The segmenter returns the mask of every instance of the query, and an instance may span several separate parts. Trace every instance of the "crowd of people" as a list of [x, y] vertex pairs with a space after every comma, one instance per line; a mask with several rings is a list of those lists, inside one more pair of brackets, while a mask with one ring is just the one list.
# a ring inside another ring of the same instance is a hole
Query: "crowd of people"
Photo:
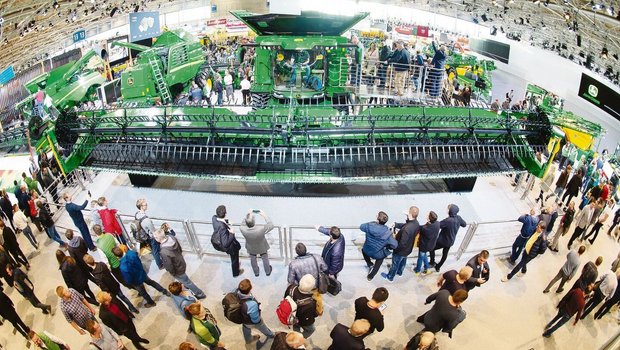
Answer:
[[[226, 349], [226, 340], [219, 327], [221, 323], [201, 302], [208, 294], [189, 278], [181, 243], [173, 229], [165, 222], [157, 228], [148, 213], [148, 201], [142, 198], [136, 201], [136, 210], [128, 237], [106, 197], [76, 204], [68, 192], [62, 192], [63, 205], [77, 230], [67, 229], [61, 239], [44, 199], [52, 192], [24, 173], [22, 185], [18, 183], [19, 194], [25, 196], [31, 186], [30, 198], [39, 212], [26, 215], [32, 207], [13, 205], [6, 193], [0, 198], [2, 241], [0, 248], [0, 276], [7, 285], [2, 288], [12, 288], [46, 315], [53, 313], [53, 307], [41, 302], [35, 293], [35, 286], [29, 276], [30, 262], [19, 246], [16, 234], [23, 233], [35, 250], [41, 248], [33, 233], [37, 222], [59, 246], [55, 253], [63, 283], [55, 287], [59, 308], [67, 322], [78, 334], [90, 334], [89, 349], [122, 349], [125, 337], [139, 350], [151, 343], [139, 334], [133, 320], [142, 307], [151, 308], [157, 305], [146, 285], [172, 301], [201, 346], [213, 349]], [[213, 215], [211, 242], [214, 248], [230, 256], [232, 277], [241, 279], [236, 289], [221, 300], [226, 321], [240, 325], [246, 344], [271, 342], [271, 349], [302, 349], [316, 330], [316, 325], [325, 311], [324, 297], [337, 295], [343, 288], [338, 278], [344, 268], [346, 240], [339, 227], [316, 226], [316, 230], [327, 238], [320, 255], [310, 253], [303, 242], [296, 243], [294, 259], [288, 264], [287, 284], [282, 286], [283, 296], [279, 304], [273, 305], [284, 332], [274, 331], [275, 325], [267, 325], [261, 314], [265, 306], [254, 297], [252, 280], [240, 277], [245, 273], [238, 259], [241, 249], [246, 249], [254, 276], [271, 275], [274, 268], [269, 257], [270, 246], [266, 237], [275, 226], [264, 210], [250, 210], [243, 218], [238, 230], [245, 240], [245, 248], [240, 243], [225, 206], [220, 204]], [[406, 273], [407, 259], [417, 249], [417, 257], [413, 270], [418, 277], [438, 271], [437, 291], [424, 299], [426, 304], [434, 304], [417, 318], [422, 328], [403, 347], [407, 349], [438, 349], [436, 332], [451, 334], [468, 316], [463, 307], [471, 291], [490, 280], [489, 251], [483, 250], [473, 256], [458, 270], [441, 271], [459, 232], [467, 223], [459, 214], [459, 206], [450, 203], [444, 219], [431, 210], [422, 219], [418, 206], [411, 206], [406, 212], [406, 221], [389, 224], [388, 213], [380, 211], [373, 220], [360, 225], [359, 230], [365, 234], [362, 254], [367, 266], [366, 279], [371, 282], [382, 269], [384, 260], [391, 258], [381, 275], [387, 284]], [[554, 165], [543, 179], [539, 196], [542, 210], [533, 209], [517, 219], [523, 224], [507, 261], [515, 267], [501, 280], [506, 283], [519, 273], [525, 274], [537, 257], [548, 249], [558, 253], [561, 243], [567, 243], [567, 259], [543, 291], [547, 293], [559, 281], [556, 293], [564, 293], [566, 283], [577, 275], [581, 263], [580, 258], [596, 238], [602, 227], [608, 224], [607, 234], [617, 239], [620, 210], [611, 215], [613, 190], [597, 172], [602, 155], [585, 162], [576, 159], [568, 145], [559, 160], [559, 175]], [[620, 254], [608, 272], [602, 267], [603, 257], [584, 264], [580, 276], [559, 302], [557, 314], [543, 330], [543, 337], [549, 337], [574, 315], [576, 323], [594, 311], [595, 320], [604, 317], [620, 300]], [[329, 335], [333, 341], [329, 349], [365, 349], [364, 338], [384, 331], [384, 317], [390, 292], [387, 287], [378, 287], [370, 297], [361, 296], [351, 303], [356, 315], [350, 323], [335, 325]], [[61, 349], [69, 347], [61, 338], [42, 329], [32, 330], [16, 310], [13, 300], [3, 291], [0, 295], [0, 314], [24, 337], [43, 349]], [[166, 287], [151, 279], [143, 266], [139, 248], [146, 248], [158, 268], [166, 271], [175, 280]], [[578, 193], [570, 192], [565, 211], [560, 203], [565, 187], [575, 188], [582, 193], [580, 205], [572, 200]], [[125, 295], [132, 288], [143, 300], [143, 304], [134, 303]], [[178, 349], [197, 349], [191, 342], [183, 342]], [[37, 163], [41, 168], [49, 161], [43, 152]], [[96, 261], [95, 252], [103, 257], [105, 261]], [[551, 184], [557, 176], [556, 189], [552, 191]], [[90, 203], [90, 212], [86, 216], [82, 213]], [[562, 242], [562, 236], [571, 233], [569, 240]], [[578, 171], [570, 176], [573, 165]], [[590, 174], [585, 180], [580, 174]], [[553, 195], [556, 199], [547, 205]], [[441, 258], [435, 256], [439, 249]]]

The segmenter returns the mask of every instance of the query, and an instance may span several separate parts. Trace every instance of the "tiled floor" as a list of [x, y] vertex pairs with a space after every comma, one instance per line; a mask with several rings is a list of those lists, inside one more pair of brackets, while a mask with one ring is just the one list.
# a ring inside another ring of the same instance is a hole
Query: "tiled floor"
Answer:
[[[137, 188], [129, 186], [125, 175], [101, 173], [89, 187], [94, 198], [106, 194], [112, 206], [124, 213], [133, 214], [135, 200], [141, 197], [148, 198], [150, 216], [210, 221], [217, 205], [226, 203], [231, 220], [238, 223], [248, 209], [263, 208], [276, 224], [284, 226], [312, 226], [316, 224], [350, 226], [373, 220], [379, 210], [385, 210], [394, 222], [403, 219], [402, 211], [412, 205], [420, 206], [422, 216], [432, 209], [444, 218], [447, 204], [454, 203], [460, 205], [462, 217], [469, 222], [514, 220], [532, 204], [532, 199], [520, 200], [521, 192], [515, 193], [508, 177], [480, 178], [473, 193], [456, 194], [446, 193], [430, 194], [320, 198], [252, 196]], [[452, 340], [444, 334], [437, 335], [442, 349], [597, 349], [617, 331], [618, 327], [611, 315], [596, 322], [590, 317], [574, 326], [567, 324], [548, 339], [541, 338], [542, 328], [554, 315], [559, 296], [554, 293], [542, 294], [542, 289], [563, 263], [566, 247], [558, 254], [548, 252], [531, 263], [528, 274], [503, 284], [500, 279], [510, 268], [501, 258], [506, 249], [496, 251], [491, 260], [491, 281], [483, 287], [475, 289], [463, 305], [468, 317], [455, 331]], [[436, 273], [419, 279], [408, 268], [403, 277], [390, 284], [378, 276], [371, 282], [366, 282], [364, 265], [359, 259], [359, 249], [363, 236], [356, 230], [345, 230], [348, 245], [346, 266], [340, 278], [344, 289], [337, 297], [325, 296], [325, 314], [317, 320], [317, 330], [308, 343], [308, 348], [325, 349], [330, 345], [329, 332], [336, 323], [351, 324], [354, 315], [353, 300], [360, 296], [370, 296], [375, 287], [386, 286], [391, 293], [387, 303], [385, 331], [366, 338], [366, 346], [371, 349], [401, 349], [408, 339], [423, 327], [414, 320], [430, 307], [423, 305], [426, 296], [435, 291]], [[239, 280], [231, 278], [229, 263], [225, 258], [206, 256], [202, 258], [188, 252], [188, 274], [207, 294], [206, 305], [217, 317], [223, 332], [222, 339], [229, 349], [244, 349], [241, 327], [224, 320], [220, 302], [224, 293], [235, 288]], [[159, 305], [153, 309], [142, 309], [136, 320], [139, 333], [151, 341], [150, 349], [172, 349], [185, 339], [195, 342], [194, 336], [187, 334], [187, 323], [178, 313], [171, 301], [149, 288]], [[274, 272], [271, 276], [254, 278], [247, 259], [241, 262], [254, 286], [254, 293], [260, 302], [265, 322], [275, 330], [284, 330], [276, 318], [275, 309], [286, 286], [286, 268], [282, 261], [273, 261]], [[47, 303], [57, 306], [54, 287], [63, 283], [53, 255], [57, 245], [48, 242], [37, 253], [20, 237], [24, 249], [32, 258], [31, 277], [35, 283], [37, 295]], [[73, 349], [85, 349], [88, 341], [87, 335], [81, 336], [68, 325], [59, 310], [54, 316], [44, 316], [17, 293], [10, 290], [9, 294], [26, 322], [36, 330], [47, 330], [69, 342]], [[519, 229], [514, 223], [500, 223], [481, 227], [472, 241], [473, 249], [510, 244]], [[602, 255], [605, 259], [603, 266], [606, 270], [618, 252], [618, 245], [604, 234], [585, 254], [583, 261]], [[6, 324], [0, 328], [0, 343], [8, 349], [25, 349], [25, 343], [20, 336], [11, 334], [12, 327]], [[318, 252], [324, 238], [311, 229], [295, 231], [294, 240], [308, 241], [312, 251]], [[149, 276], [165, 285], [172, 281], [170, 275], [153, 268]], [[459, 261], [449, 258], [445, 269], [460, 268], [473, 253], [466, 253]], [[139, 299], [134, 291], [126, 293], [137, 303]], [[457, 238], [457, 246], [466, 232], [463, 228]], [[59, 224], [68, 226], [70, 221], [64, 216]], [[38, 234], [38, 240], [47, 241], [45, 234]], [[276, 235], [273, 246], [276, 254], [278, 239]], [[205, 232], [209, 226], [198, 226]]]

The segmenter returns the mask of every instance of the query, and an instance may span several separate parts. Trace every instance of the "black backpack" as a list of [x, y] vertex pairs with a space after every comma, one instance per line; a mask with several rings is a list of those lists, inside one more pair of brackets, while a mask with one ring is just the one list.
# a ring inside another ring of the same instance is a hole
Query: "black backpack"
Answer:
[[246, 303], [247, 299], [242, 300], [236, 292], [231, 292], [226, 294], [222, 301], [224, 312], [225, 317], [230, 321], [236, 324], [244, 324], [249, 323], [249, 317], [243, 307]]
[[134, 217], [134, 219], [130, 224], [130, 229], [134, 238], [135, 239], [140, 243], [145, 243], [148, 241], [149, 237], [148, 233], [144, 229], [142, 226], [142, 221], [147, 217], [146, 215], [142, 217], [139, 219], [137, 219], [137, 213]]

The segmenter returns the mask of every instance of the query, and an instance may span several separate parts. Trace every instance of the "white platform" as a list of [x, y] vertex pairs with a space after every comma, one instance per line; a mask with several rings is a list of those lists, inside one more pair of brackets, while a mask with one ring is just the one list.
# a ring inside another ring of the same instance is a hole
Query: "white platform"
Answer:
[[[149, 201], [149, 215], [157, 216], [209, 220], [218, 204], [226, 204], [230, 218], [237, 223], [249, 208], [263, 208], [279, 225], [356, 225], [373, 219], [380, 209], [391, 215], [390, 221], [403, 219], [402, 211], [412, 205], [418, 205], [424, 217], [429, 210], [435, 210], [443, 219], [448, 203], [460, 205], [462, 217], [468, 221], [511, 220], [524, 213], [532, 202], [519, 200], [520, 193], [514, 193], [507, 177], [480, 178], [473, 192], [464, 194], [434, 194], [337, 198], [281, 198], [244, 196], [128, 187], [126, 175], [102, 173], [88, 186], [93, 196], [107, 195], [112, 206], [125, 213], [135, 213], [135, 199], [143, 197]], [[554, 293], [542, 294], [542, 289], [563, 263], [566, 252], [565, 248], [557, 255], [550, 252], [532, 262], [527, 275], [515, 278], [505, 285], [499, 279], [509, 271], [509, 266], [495, 255], [491, 260], [491, 280], [487, 285], [474, 290], [463, 306], [467, 313], [467, 319], [455, 329], [453, 340], [442, 334], [438, 335], [441, 349], [597, 349], [619, 328], [610, 315], [599, 321], [594, 321], [591, 315], [577, 326], [565, 325], [548, 340], [541, 337], [543, 327], [555, 314], [555, 307], [560, 297]], [[325, 349], [330, 345], [329, 332], [336, 323], [351, 324], [354, 315], [353, 300], [361, 295], [370, 296], [376, 287], [386, 286], [391, 293], [386, 312], [386, 330], [367, 337], [366, 346], [372, 349], [401, 349], [408, 339], [423, 327], [414, 320], [430, 307], [423, 305], [425, 297], [435, 291], [436, 274], [421, 278], [415, 277], [409, 268], [403, 277], [390, 284], [378, 275], [372, 282], [366, 282], [364, 264], [358, 260], [346, 262], [341, 278], [344, 289], [338, 297], [325, 296], [325, 314], [317, 320], [317, 330], [308, 343], [308, 348]], [[224, 320], [220, 302], [224, 293], [235, 288], [239, 279], [232, 279], [228, 259], [208, 257], [200, 259], [192, 254], [187, 254], [189, 276], [208, 294], [204, 304], [216, 314], [223, 332], [222, 340], [229, 349], [244, 349], [241, 327]], [[195, 342], [194, 335], [187, 335], [187, 323], [178, 313], [172, 301], [147, 287], [158, 303], [157, 308], [142, 309], [136, 320], [139, 333], [151, 341], [150, 349], [172, 349], [185, 339]], [[57, 306], [58, 300], [54, 293], [55, 286], [63, 283], [53, 255], [57, 245], [49, 242], [44, 234], [39, 234], [38, 239], [47, 243], [37, 254], [21, 236], [22, 247], [32, 258], [33, 267], [30, 275], [35, 283], [37, 295], [45, 302]], [[276, 318], [275, 309], [286, 286], [286, 268], [282, 262], [275, 262], [272, 276], [254, 278], [248, 260], [242, 260], [242, 265], [255, 286], [254, 293], [260, 302], [265, 322], [274, 330], [284, 330]], [[48, 330], [69, 342], [73, 349], [84, 349], [87, 343], [87, 336], [80, 336], [67, 324], [59, 309], [53, 317], [43, 315], [14, 291], [9, 292], [25, 322], [36, 330]], [[593, 259], [600, 254], [605, 258], [603, 265], [605, 270], [618, 253], [618, 246], [603, 233], [593, 247], [589, 248], [584, 258]], [[9, 349], [25, 349], [25, 343], [19, 335], [9, 333], [12, 326], [5, 324], [0, 333], [0, 343]], [[170, 275], [152, 268], [150, 276], [165, 286], [173, 280]], [[513, 224], [496, 225], [498, 231], [504, 231], [508, 241], [517, 234], [518, 227]], [[459, 268], [472, 254], [467, 254], [459, 262], [450, 257], [444, 269]], [[135, 291], [127, 293], [135, 303], [140, 299]], [[347, 252], [349, 258], [357, 251], [350, 248]], [[59, 221], [65, 225], [71, 222], [65, 217]], [[317, 251], [321, 246], [313, 246], [312, 250]], [[466, 232], [462, 228], [459, 238]], [[308, 235], [316, 234], [308, 229]]]

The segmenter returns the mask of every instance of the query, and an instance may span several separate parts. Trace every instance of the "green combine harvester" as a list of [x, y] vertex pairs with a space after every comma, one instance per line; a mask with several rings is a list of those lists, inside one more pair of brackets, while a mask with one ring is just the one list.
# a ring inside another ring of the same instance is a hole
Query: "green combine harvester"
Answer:
[[254, 80], [252, 88], [253, 108], [246, 113], [237, 112], [234, 108], [174, 105], [174, 95], [183, 92], [204, 74], [204, 57], [200, 56], [196, 40], [179, 32], [164, 32], [151, 48], [121, 44], [141, 51], [133, 65], [123, 73], [120, 83], [121, 100], [98, 108], [60, 108], [54, 123], [50, 122], [38, 139], [37, 149], [53, 151], [65, 174], [77, 167], [126, 172], [134, 179], [161, 175], [245, 181], [301, 183], [345, 183], [433, 178], [445, 179], [448, 184], [461, 181], [452, 189], [471, 190], [477, 176], [527, 171], [541, 177], [550, 162], [541, 160], [540, 154], [546, 153], [551, 160], [559, 148], [563, 134], [544, 114], [494, 113], [489, 110], [423, 106], [351, 105], [351, 92], [345, 87], [349, 68], [346, 58], [351, 46], [342, 34], [368, 15], [340, 16], [306, 11], [299, 15], [256, 15], [244, 12], [233, 12], [235, 16], [244, 22], [258, 34], [255, 46]]

